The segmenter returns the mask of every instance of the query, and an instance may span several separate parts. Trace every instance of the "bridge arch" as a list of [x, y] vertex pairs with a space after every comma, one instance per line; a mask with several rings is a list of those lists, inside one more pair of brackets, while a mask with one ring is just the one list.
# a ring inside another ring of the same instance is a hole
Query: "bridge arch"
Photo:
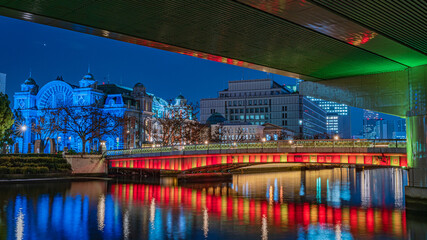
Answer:
[[407, 167], [407, 163], [406, 154], [392, 153], [300, 153], [239, 153], [235, 154], [207, 154], [191, 155], [181, 156], [183, 155], [127, 158], [118, 158], [109, 160], [109, 168], [139, 169], [156, 170], [188, 171], [217, 166], [235, 166], [237, 167], [273, 163], [296, 163], [341, 165], [345, 164], [352, 165], [377, 166]]

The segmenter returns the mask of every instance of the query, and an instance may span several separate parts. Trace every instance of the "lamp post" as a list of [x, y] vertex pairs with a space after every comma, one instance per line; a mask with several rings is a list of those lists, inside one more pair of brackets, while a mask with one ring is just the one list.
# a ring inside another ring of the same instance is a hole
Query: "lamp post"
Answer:
[[264, 136], [262, 139], [262, 151], [264, 151], [264, 143], [266, 142], [266, 138]]
[[61, 140], [61, 138], [59, 135], [57, 138], [57, 152], [59, 152], [59, 144]]
[[339, 141], [339, 136], [337, 135], [335, 135], [334, 138], [335, 141], [333, 141], [333, 145], [334, 149], [336, 144], [335, 143], [338, 139]]
[[[20, 128], [22, 132], [23, 140], [22, 153], [24, 153], [25, 143], [25, 133], [27, 129], [27, 126], [26, 125], [22, 125], [21, 128]], [[27, 151], [28, 153], [28, 150]]]

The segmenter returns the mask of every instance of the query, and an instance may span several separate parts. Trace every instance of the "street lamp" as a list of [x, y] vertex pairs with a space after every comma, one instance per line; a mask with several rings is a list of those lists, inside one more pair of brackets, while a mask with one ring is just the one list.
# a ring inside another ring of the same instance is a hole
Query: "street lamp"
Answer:
[[334, 140], [339, 140], [339, 136], [337, 135], [335, 135], [334, 138]]
[[265, 142], [266, 140], [266, 138], [262, 138], [262, 142]]
[[24, 153], [25, 143], [25, 131], [27, 130], [27, 126], [26, 125], [22, 125], [20, 128], [23, 133], [22, 136], [23, 140], [22, 153]]
[[289, 144], [293, 144], [293, 140], [289, 140]]
[[57, 153], [59, 150], [59, 144], [61, 140], [61, 138], [59, 135], [57, 138]]

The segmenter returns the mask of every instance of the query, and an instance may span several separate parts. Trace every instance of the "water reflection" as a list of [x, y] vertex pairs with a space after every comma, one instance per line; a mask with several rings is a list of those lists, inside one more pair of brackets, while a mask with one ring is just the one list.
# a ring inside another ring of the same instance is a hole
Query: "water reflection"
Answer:
[[226, 239], [238, 237], [250, 239], [342, 239], [365, 238], [406, 238], [408, 230], [406, 225], [407, 217], [404, 208], [404, 199], [403, 188], [407, 182], [407, 173], [400, 169], [376, 169], [360, 171], [353, 169], [326, 169], [314, 171], [296, 171], [279, 173], [236, 175], [230, 183], [198, 184], [179, 186], [176, 181], [168, 180], [159, 185], [135, 183], [101, 182], [25, 184], [6, 186], [0, 186], [2, 204], [0, 224], [0, 239], [200, 239]]

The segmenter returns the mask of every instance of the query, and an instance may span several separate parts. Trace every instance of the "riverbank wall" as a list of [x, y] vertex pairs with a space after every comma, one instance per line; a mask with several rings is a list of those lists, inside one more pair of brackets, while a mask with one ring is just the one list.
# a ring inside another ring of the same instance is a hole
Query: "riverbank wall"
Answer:
[[64, 156], [67, 161], [71, 166], [73, 176], [74, 175], [108, 175], [108, 165], [105, 159], [101, 154], [75, 154], [71, 155], [65, 153]]

